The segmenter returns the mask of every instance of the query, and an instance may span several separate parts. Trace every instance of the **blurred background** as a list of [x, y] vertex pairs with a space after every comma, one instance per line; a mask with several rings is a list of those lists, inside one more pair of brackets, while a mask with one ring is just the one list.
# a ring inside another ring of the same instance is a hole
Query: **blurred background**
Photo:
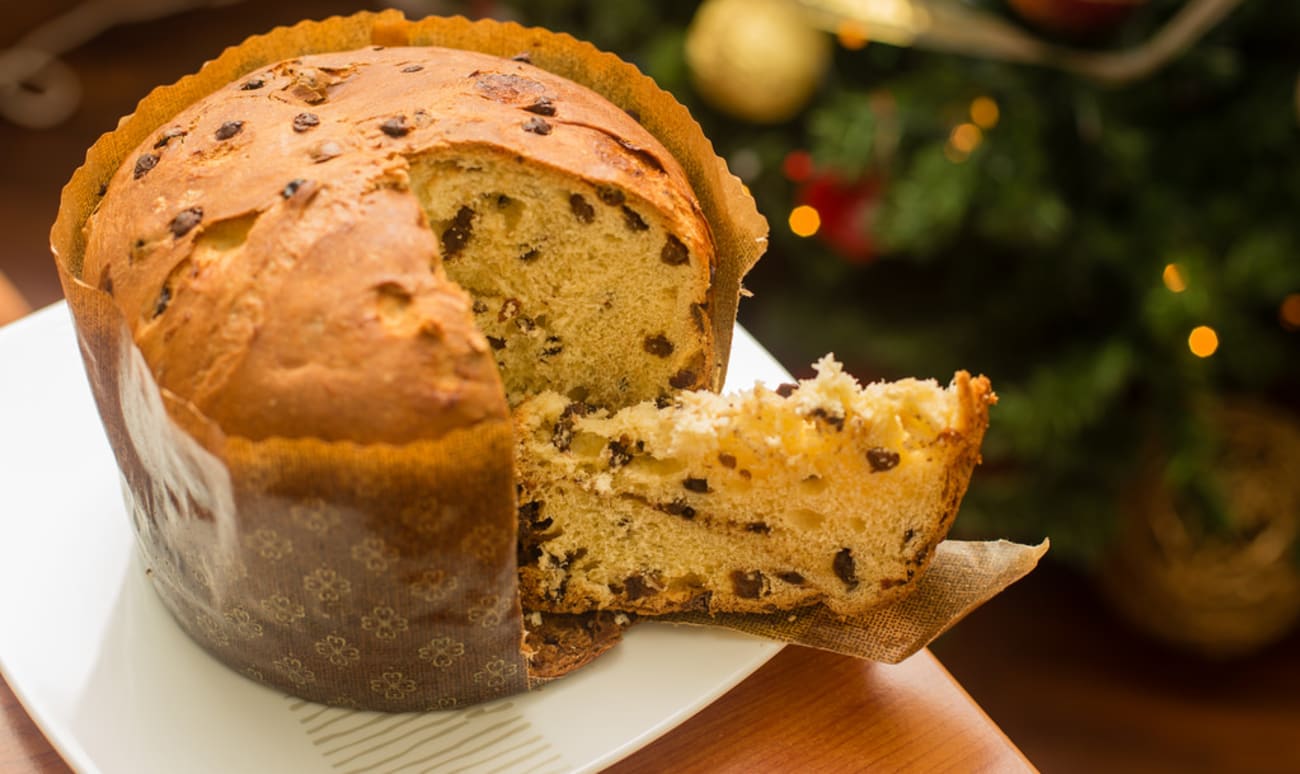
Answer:
[[687, 104], [772, 223], [771, 250], [749, 277], [740, 320], [797, 376], [829, 350], [862, 379], [920, 376], [946, 380], [958, 368], [989, 375], [999, 395], [984, 453], [958, 523], [959, 537], [1053, 541], [1047, 565], [940, 638], [933, 650], [1000, 726], [1044, 771], [1300, 771], [1300, 204], [1300, 3], [1221, 0], [707, 0], [700, 2], [545, 0], [314, 0], [49, 0], [0, 7], [0, 271], [35, 308], [61, 297], [46, 243], [60, 190], [90, 143], [152, 87], [173, 81], [248, 35], [307, 18], [396, 6], [413, 18], [431, 13], [502, 17], [570, 32], [636, 63]]

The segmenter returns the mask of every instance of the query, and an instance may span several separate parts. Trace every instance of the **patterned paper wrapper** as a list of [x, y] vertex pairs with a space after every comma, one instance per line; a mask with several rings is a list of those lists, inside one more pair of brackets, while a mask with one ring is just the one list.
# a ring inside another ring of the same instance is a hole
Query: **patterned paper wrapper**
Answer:
[[[124, 493], [150, 580], [167, 608], [190, 637], [234, 670], [297, 696], [334, 705], [389, 711], [447, 709], [510, 695], [534, 687], [523, 652], [524, 625], [516, 586], [513, 445], [509, 420], [488, 422], [435, 439], [393, 445], [278, 438], [258, 441], [230, 436], [183, 399], [159, 388], [133, 341], [124, 317], [108, 294], [82, 281], [83, 225], [103, 194], [103, 186], [135, 147], [188, 105], [253, 70], [294, 56], [378, 45], [432, 45], [475, 50], [507, 57], [527, 52], [535, 65], [590, 87], [636, 115], [684, 167], [713, 231], [718, 257], [714, 280], [714, 333], [721, 355], [715, 387], [723, 380], [743, 277], [766, 247], [767, 224], [684, 108], [633, 67], [568, 36], [508, 23], [433, 18], [410, 22], [396, 11], [302, 23], [248, 39], [174, 85], [157, 88], [115, 130], [99, 138], [64, 190], [51, 244], [95, 398], [122, 475]], [[1010, 544], [949, 544], [942, 546], [918, 592], [866, 622], [843, 621], [815, 613], [681, 620], [733, 628], [879, 660], [898, 660], [919, 649], [976, 605], [1030, 570], [1043, 550]]]

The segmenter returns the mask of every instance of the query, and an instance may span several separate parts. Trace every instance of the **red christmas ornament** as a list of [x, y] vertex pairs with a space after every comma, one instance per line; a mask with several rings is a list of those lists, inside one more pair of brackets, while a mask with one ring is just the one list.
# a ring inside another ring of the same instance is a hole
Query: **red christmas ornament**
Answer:
[[876, 177], [868, 177], [854, 181], [846, 181], [831, 173], [815, 173], [799, 190], [796, 197], [797, 204], [811, 206], [820, 215], [820, 226], [815, 236], [849, 263], [862, 264], [870, 262], [875, 255], [871, 232], [882, 193], [882, 185]]
[[1020, 17], [1039, 28], [1068, 36], [1079, 37], [1110, 31], [1117, 27], [1137, 8], [1145, 4], [1148, 0], [1008, 0]]

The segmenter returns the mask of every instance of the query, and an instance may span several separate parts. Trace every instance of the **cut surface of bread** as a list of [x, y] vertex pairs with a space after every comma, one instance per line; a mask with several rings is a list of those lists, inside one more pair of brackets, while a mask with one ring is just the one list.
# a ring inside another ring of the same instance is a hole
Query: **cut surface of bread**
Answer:
[[604, 609], [654, 614], [686, 610], [762, 612], [822, 604], [840, 615], [855, 615], [908, 592], [947, 533], [976, 463], [993, 395], [986, 379], [959, 372], [949, 387], [915, 379], [861, 386], [828, 356], [817, 363], [817, 378], [772, 390], [762, 386], [730, 396], [696, 391], [678, 394], [671, 405], [647, 402], [612, 413], [591, 409], [551, 391], [528, 399], [515, 409], [520, 523], [520, 582], [525, 608], [562, 612]]

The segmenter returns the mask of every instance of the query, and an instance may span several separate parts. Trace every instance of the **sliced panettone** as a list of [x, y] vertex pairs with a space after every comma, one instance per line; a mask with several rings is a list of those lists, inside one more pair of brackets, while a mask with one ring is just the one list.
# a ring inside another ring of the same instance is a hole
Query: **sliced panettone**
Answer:
[[520, 484], [520, 578], [525, 607], [558, 612], [604, 609], [653, 614], [690, 609], [744, 612], [783, 610], [819, 603], [842, 615], [855, 615], [908, 591], [948, 531], [976, 463], [993, 395], [986, 379], [959, 372], [949, 387], [915, 379], [861, 386], [828, 356], [817, 364], [817, 378], [771, 390], [761, 386], [737, 395], [685, 392], [668, 405], [646, 402], [614, 413], [593, 409], [553, 392], [527, 399], [515, 412]]

